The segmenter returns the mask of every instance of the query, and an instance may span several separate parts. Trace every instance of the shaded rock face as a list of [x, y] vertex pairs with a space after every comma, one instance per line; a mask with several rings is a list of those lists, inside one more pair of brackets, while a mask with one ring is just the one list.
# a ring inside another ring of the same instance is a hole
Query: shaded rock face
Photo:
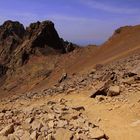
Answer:
[[4, 39], [5, 39], [10, 36], [16, 36], [22, 38], [24, 35], [25, 31], [24, 26], [20, 23], [16, 21], [15, 22], [13, 21], [9, 21], [11, 20], [4, 22], [5, 23], [1, 26], [0, 27], [0, 34], [1, 40]]
[[40, 23], [42, 22], [33, 23], [28, 27], [26, 31], [27, 31], [26, 38], [29, 38], [27, 39], [32, 40], [32, 44], [31, 46], [32, 48], [39, 47], [44, 48], [42, 47], [48, 46], [53, 48], [57, 50], [61, 50], [64, 51], [64, 47], [63, 44], [62, 44], [58, 34], [54, 27], [54, 23], [53, 23], [50, 21], [43, 21], [45, 22]]
[[0, 61], [6, 63], [13, 52], [17, 47], [18, 45], [22, 40], [25, 34], [25, 30], [23, 25], [18, 22], [9, 21], [5, 21], [7, 22], [4, 22], [4, 24], [0, 26]]
[[8, 70], [8, 68], [0, 64], [0, 77], [1, 77], [6, 74], [7, 70]]

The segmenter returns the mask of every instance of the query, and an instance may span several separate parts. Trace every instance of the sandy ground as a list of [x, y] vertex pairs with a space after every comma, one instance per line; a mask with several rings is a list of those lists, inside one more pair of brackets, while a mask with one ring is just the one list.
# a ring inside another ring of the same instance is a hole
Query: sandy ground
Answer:
[[85, 107], [86, 109], [86, 114], [91, 121], [91, 122], [95, 123], [94, 122], [102, 128], [109, 137], [110, 140], [139, 140], [140, 138], [140, 104], [138, 101], [139, 98], [140, 100], [140, 93], [136, 93], [138, 94], [130, 95], [127, 97], [129, 102], [123, 103], [118, 101], [113, 103], [114, 102], [106, 103], [96, 103], [94, 99], [90, 99], [89, 97], [84, 94], [76, 95], [66, 96], [66, 98], [71, 99], [73, 105], [74, 104], [81, 105]]

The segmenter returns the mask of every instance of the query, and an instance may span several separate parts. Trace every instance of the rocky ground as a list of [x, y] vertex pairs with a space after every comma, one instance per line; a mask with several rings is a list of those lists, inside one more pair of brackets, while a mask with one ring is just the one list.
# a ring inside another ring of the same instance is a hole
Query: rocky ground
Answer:
[[70, 77], [66, 72], [60, 78], [57, 85], [55, 85], [51, 88], [46, 88], [36, 91], [29, 92], [25, 94], [12, 97], [8, 99], [1, 99], [0, 108], [0, 139], [3, 140], [44, 140], [89, 140], [93, 139], [98, 140], [104, 140], [108, 139], [115, 140], [133, 140], [131, 139], [139, 140], [140, 136], [139, 132], [140, 130], [140, 116], [139, 114], [140, 108], [140, 57], [139, 53], [134, 55], [130, 56], [106, 65], [99, 64], [93, 69], [79, 76], [74, 75]]
[[1, 139], [14, 139], [29, 140], [33, 139], [44, 140], [42, 139], [49, 140], [55, 140], [53, 139], [62, 140], [68, 140], [85, 139], [83, 140], [90, 139], [96, 139], [103, 140], [108, 139], [103, 130], [102, 130], [97, 126], [89, 121], [88, 118], [85, 113], [84, 114], [85, 108], [82, 106], [70, 106], [68, 101], [62, 98], [58, 101], [51, 100], [47, 102], [43, 102], [38, 104], [31, 105], [27, 105], [27, 103], [26, 102], [26, 106], [19, 105], [17, 110], [17, 106], [12, 106], [9, 108], [2, 108], [1, 111], [0, 115], [1, 123], [0, 127], [1, 131], [0, 130]]

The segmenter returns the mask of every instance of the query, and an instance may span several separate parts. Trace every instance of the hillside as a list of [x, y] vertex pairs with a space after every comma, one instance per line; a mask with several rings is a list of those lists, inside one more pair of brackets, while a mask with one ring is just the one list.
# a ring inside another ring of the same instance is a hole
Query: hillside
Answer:
[[[6, 76], [4, 76], [0, 79], [4, 79], [2, 83], [6, 83], [1, 87], [2, 91], [7, 92], [11, 92], [15, 90], [18, 91], [23, 85], [23, 90], [30, 90], [35, 87], [37, 88], [44, 85], [49, 86], [55, 85], [63, 73], [67, 73], [71, 75], [75, 73], [76, 74], [83, 73], [89, 70], [99, 64], [103, 64], [128, 56], [128, 55], [139, 51], [140, 43], [139, 39], [140, 33], [140, 26], [130, 26], [122, 27], [116, 30], [112, 36], [102, 45], [97, 47], [95, 46], [90, 46], [82, 48], [78, 48], [77, 45], [74, 51], [75, 46], [73, 45], [70, 46], [67, 42], [65, 42], [60, 38], [58, 34], [54, 28], [54, 24], [50, 21], [33, 23], [25, 30], [22, 24], [17, 22], [7, 21], [1, 27], [1, 36], [2, 36], [7, 33], [6, 39], [1, 40], [1, 48], [1, 64], [3, 68], [4, 66], [2, 73], [7, 72]], [[19, 28], [18, 30], [23, 34], [19, 36], [14, 28], [15, 24]], [[9, 30], [13, 32], [8, 34], [9, 33], [5, 32]], [[47, 28], [51, 28], [45, 33], [44, 33]], [[9, 46], [6, 44], [8, 39]], [[13, 40], [17, 40], [14, 43]], [[46, 35], [46, 40], [44, 39]], [[11, 42], [11, 37], [13, 39]], [[22, 76], [20, 77], [21, 72]], [[18, 92], [21, 93], [21, 91]]]
[[[58, 61], [56, 61], [60, 54], [68, 53], [73, 50], [78, 47], [77, 46], [60, 38], [56, 30], [55, 29], [54, 25], [55, 24], [50, 21], [37, 22], [35, 23], [30, 24], [30, 26], [25, 29], [23, 25], [20, 23], [16, 21], [6, 21], [0, 27], [0, 53], [1, 75], [2, 83], [4, 84], [4, 88], [1, 83], [2, 90], [3, 88], [5, 91], [9, 91], [14, 88], [18, 86], [19, 86], [25, 82], [31, 81], [31, 79], [36, 80], [35, 78], [45, 77], [50, 74], [50, 73], [54, 68], [57, 62]], [[36, 65], [40, 65], [39, 67]]]

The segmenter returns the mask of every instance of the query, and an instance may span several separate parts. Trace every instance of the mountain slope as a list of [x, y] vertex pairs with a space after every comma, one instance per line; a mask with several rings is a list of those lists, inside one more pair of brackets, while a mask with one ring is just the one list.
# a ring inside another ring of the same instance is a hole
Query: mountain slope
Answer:
[[[102, 45], [97, 47], [98, 46], [92, 46], [81, 48], [76, 47], [72, 44], [64, 41], [59, 36], [54, 27], [54, 24], [50, 21], [39, 22], [31, 24], [27, 29], [23, 28], [22, 24], [16, 22], [8, 21], [8, 29], [5, 27], [5, 23], [1, 28], [4, 28], [13, 32], [6, 36], [6, 39], [10, 37], [16, 38], [18, 43], [15, 46], [12, 52], [5, 55], [9, 57], [8, 61], [2, 61], [1, 65], [2, 65], [1, 73], [6, 74], [3, 78], [6, 82], [2, 82], [1, 88], [2, 92], [14, 92], [19, 93], [34, 89], [35, 88], [42, 88], [44, 85], [49, 87], [57, 84], [60, 78], [63, 73], [67, 73], [70, 77], [73, 75], [79, 75], [87, 72], [99, 65], [108, 63], [118, 59], [122, 58], [139, 51], [140, 47], [140, 26], [130, 26], [122, 27], [116, 30], [112, 37]], [[17, 24], [18, 32], [14, 29], [13, 24]], [[22, 34], [23, 35], [19, 36], [19, 30], [22, 30]], [[4, 47], [6, 51], [6, 46], [1, 46], [2, 51]], [[0, 42], [4, 41], [1, 38]]]

